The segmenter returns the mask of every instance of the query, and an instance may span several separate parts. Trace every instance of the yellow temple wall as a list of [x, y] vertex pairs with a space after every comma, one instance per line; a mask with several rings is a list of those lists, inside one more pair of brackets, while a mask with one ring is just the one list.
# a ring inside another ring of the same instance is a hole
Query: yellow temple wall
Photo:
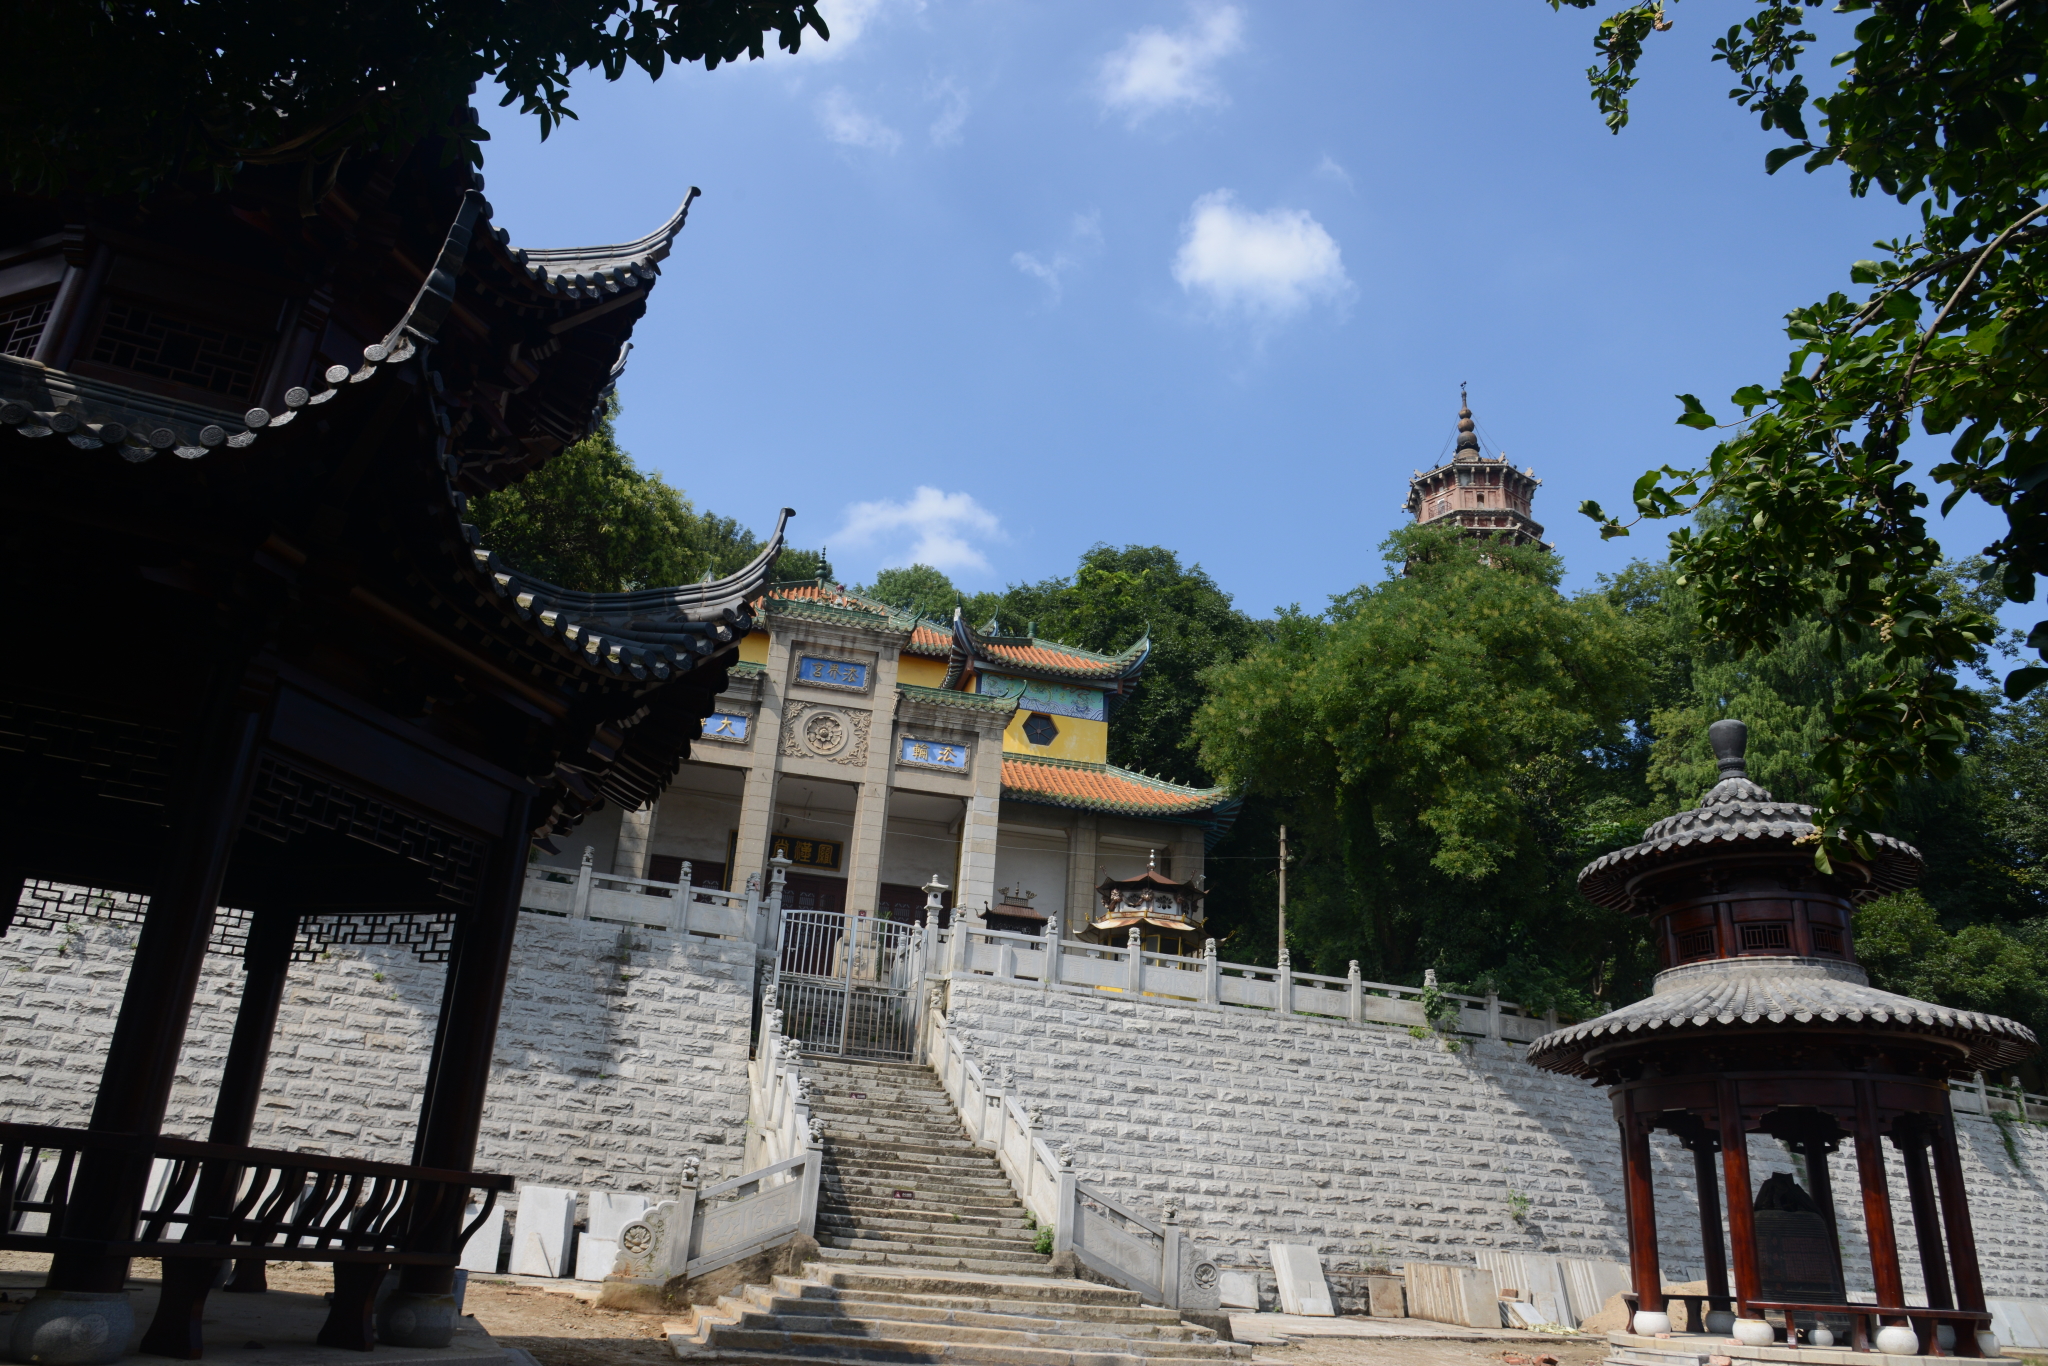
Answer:
[[937, 688], [943, 684], [947, 670], [947, 661], [905, 653], [899, 656], [897, 682], [920, 686]]
[[739, 657], [742, 662], [757, 664], [766, 664], [769, 655], [770, 637], [769, 632], [756, 630], [743, 637], [739, 647]]
[[1085, 762], [1102, 763], [1107, 761], [1108, 722], [1061, 716], [1052, 717], [1059, 731], [1052, 744], [1043, 747], [1031, 744], [1022, 729], [1031, 713], [1020, 708], [1004, 731], [1004, 752]]

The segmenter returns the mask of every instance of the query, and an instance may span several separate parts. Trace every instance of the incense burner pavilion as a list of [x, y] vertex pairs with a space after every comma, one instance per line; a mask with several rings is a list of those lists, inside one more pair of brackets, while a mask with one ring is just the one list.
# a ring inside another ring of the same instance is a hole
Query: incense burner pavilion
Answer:
[[[1693, 1297], [1686, 1322], [1721, 1339], [1696, 1351], [1725, 1355], [1730, 1332], [1741, 1348], [1833, 1344], [1894, 1354], [1985, 1355], [1979, 1336], [1990, 1325], [1949, 1096], [1950, 1081], [2004, 1068], [2036, 1051], [2032, 1032], [2010, 1019], [1930, 1004], [1873, 988], [1855, 955], [1855, 908], [1920, 880], [1923, 859], [1910, 845], [1872, 834], [1867, 855], [1835, 855], [1827, 872], [1815, 869], [1811, 807], [1779, 802], [1746, 776], [1744, 723], [1723, 719], [1709, 729], [1722, 776], [1696, 807], [1649, 826], [1641, 844], [1601, 857], [1580, 874], [1579, 891], [1596, 904], [1648, 917], [1662, 966], [1649, 997], [1533, 1041], [1530, 1063], [1607, 1087], [1621, 1135], [1636, 1334], [1651, 1340], [1619, 1349], [1619, 1360], [1638, 1362], [1673, 1328], [1658, 1258], [1659, 1198], [1653, 1181], [1652, 1134], [1669, 1134], [1691, 1152], [1706, 1294]], [[1926, 1304], [1907, 1305], [1885, 1144], [1901, 1158]], [[1857, 1271], [1875, 1298], [1852, 1302], [1835, 1220], [1839, 1199], [1861, 1203], [1870, 1263]], [[1778, 1139], [1804, 1169], [1755, 1180], [1750, 1135]], [[1856, 1186], [1835, 1192], [1827, 1156], [1852, 1147]]]

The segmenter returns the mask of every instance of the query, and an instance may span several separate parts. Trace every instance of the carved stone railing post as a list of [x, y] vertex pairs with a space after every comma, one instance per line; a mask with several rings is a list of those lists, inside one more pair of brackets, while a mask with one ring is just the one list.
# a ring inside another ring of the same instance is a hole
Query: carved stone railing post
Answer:
[[1056, 1208], [1057, 1213], [1054, 1222], [1054, 1251], [1055, 1255], [1071, 1250], [1073, 1233], [1077, 1217], [1076, 1180], [1073, 1168], [1073, 1150], [1070, 1143], [1063, 1143], [1054, 1151], [1059, 1163]]
[[1485, 1000], [1487, 1040], [1497, 1042], [1502, 1038], [1500, 1001], [1496, 991], [1489, 988]]
[[570, 918], [577, 920], [588, 920], [589, 906], [594, 880], [594, 846], [585, 845], [578, 871], [570, 914]]
[[1139, 927], [1134, 925], [1129, 928], [1127, 939], [1127, 990], [1132, 997], [1143, 996], [1144, 974], [1142, 939]]
[[1277, 999], [1276, 1008], [1280, 1014], [1293, 1015], [1293, 979], [1289, 950], [1283, 946], [1278, 949], [1275, 985]]
[[1049, 915], [1042, 931], [1044, 960], [1040, 975], [1042, 991], [1049, 992], [1058, 983], [1060, 975], [1062, 947], [1062, 931], [1058, 920], [1063, 917], [1064, 911]]
[[1203, 1000], [1210, 1005], [1220, 1004], [1220, 964], [1217, 941], [1213, 937], [1206, 939], [1204, 949], [1204, 989]]
[[688, 936], [691, 910], [694, 899], [692, 893], [693, 865], [689, 860], [681, 864], [676, 893], [678, 904], [674, 917], [677, 934]]
[[684, 1160], [679, 1192], [670, 1216], [665, 1246], [664, 1281], [686, 1273], [694, 1224], [699, 1183], [700, 1159], [695, 1155], [687, 1155]]
[[1180, 1270], [1182, 1255], [1182, 1232], [1179, 1226], [1177, 1205], [1169, 1199], [1162, 1212], [1163, 1237], [1160, 1266], [1157, 1283], [1161, 1289], [1165, 1307], [1179, 1308]]
[[1347, 993], [1348, 1003], [1348, 1018], [1351, 1023], [1358, 1024], [1364, 1022], [1365, 1017], [1364, 994], [1359, 960], [1351, 960], [1349, 964]]

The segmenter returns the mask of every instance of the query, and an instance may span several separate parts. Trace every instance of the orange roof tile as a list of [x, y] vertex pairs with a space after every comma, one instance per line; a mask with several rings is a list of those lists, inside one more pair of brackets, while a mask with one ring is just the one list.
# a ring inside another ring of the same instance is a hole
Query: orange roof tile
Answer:
[[911, 651], [943, 657], [949, 655], [952, 647], [952, 639], [950, 633], [921, 619], [914, 629], [908, 647]]
[[1133, 661], [1131, 653], [1114, 657], [1035, 640], [1029, 645], [998, 643], [979, 637], [975, 642], [977, 654], [986, 661], [997, 664], [1007, 663], [1030, 670], [1081, 677], [1118, 678], [1131, 671]]
[[1192, 815], [1224, 805], [1232, 799], [1227, 789], [1188, 787], [1107, 765], [1004, 755], [1001, 780], [1006, 795], [1058, 805], [1135, 814]]

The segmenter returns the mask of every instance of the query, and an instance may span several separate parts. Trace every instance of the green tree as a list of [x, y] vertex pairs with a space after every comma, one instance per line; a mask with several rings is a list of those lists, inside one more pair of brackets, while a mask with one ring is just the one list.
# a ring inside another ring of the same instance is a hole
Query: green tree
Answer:
[[1556, 558], [1538, 549], [1478, 542], [1447, 528], [1408, 528], [1388, 540], [1389, 578], [1343, 595], [1319, 618], [1289, 610], [1273, 624], [1270, 640], [1205, 677], [1211, 694], [1195, 721], [1202, 757], [1220, 777], [1271, 801], [1289, 824], [1302, 856], [1290, 874], [1290, 948], [1320, 970], [1341, 972], [1350, 957], [1384, 980], [1413, 980], [1429, 965], [1470, 984], [1488, 980], [1521, 999], [1585, 1009], [1596, 999], [1630, 999], [1646, 968], [1639, 928], [1576, 897], [1571, 880], [1588, 857], [1634, 839], [1640, 812], [1615, 786], [1610, 768], [1626, 764], [1627, 721], [1640, 711], [1647, 683], [1638, 628], [1601, 593], [1562, 597]]
[[878, 600], [935, 620], [949, 621], [960, 598], [959, 592], [948, 576], [934, 567], [922, 564], [879, 570], [873, 583], [860, 591]]
[[0, 167], [11, 185], [38, 191], [132, 192], [185, 173], [223, 183], [244, 165], [304, 164], [304, 193], [310, 203], [341, 159], [394, 152], [433, 132], [449, 138], [461, 153], [480, 163], [483, 133], [466, 114], [470, 91], [493, 83], [539, 121], [543, 136], [572, 113], [566, 102], [570, 77], [584, 67], [617, 80], [631, 64], [658, 78], [667, 65], [762, 57], [770, 30], [783, 50], [797, 51], [805, 29], [829, 37], [813, 0], [553, 0], [541, 5], [492, 0], [359, 0], [351, 4], [277, 6], [242, 0], [166, 5], [144, 0], [44, 0], [9, 8], [10, 46], [21, 52], [92, 54], [93, 79], [66, 78], [62, 62], [26, 63], [3, 87], [0, 110], [9, 134], [0, 145]]
[[[469, 514], [487, 546], [517, 568], [564, 587], [593, 593], [689, 583], [733, 573], [761, 552], [760, 539], [731, 519], [696, 511], [682, 493], [654, 474], [643, 473], [615, 440], [616, 402], [591, 434], [521, 481], [501, 491], [471, 498]], [[798, 570], [807, 568], [801, 557], [818, 552], [785, 551], [778, 568], [795, 556]]]
[[[1827, 620], [1830, 649], [1864, 648], [1878, 667], [1860, 688], [1834, 702], [1819, 753], [1821, 821], [1829, 836], [1817, 857], [1879, 822], [1914, 774], [1955, 775], [1984, 703], [1958, 676], [1996, 635], [1995, 620], [1974, 605], [1942, 600], [1941, 551], [1922, 514], [1930, 495], [1911, 475], [1923, 441], [1949, 438], [1924, 478], [1941, 491], [1943, 510], [1977, 497], [2005, 514], [2007, 533], [1986, 551], [2006, 599], [2031, 602], [2048, 552], [2048, 314], [2047, 87], [2040, 78], [2048, 47], [2048, 9], [2039, 4], [1845, 0], [1837, 9], [1863, 13], [1830, 93], [1813, 97], [1798, 67], [1813, 37], [1801, 25], [1819, 0], [1754, 0], [1751, 16], [1714, 42], [1714, 57], [1736, 76], [1732, 98], [1782, 140], [1764, 159], [1767, 172], [1801, 160], [1809, 172], [1840, 162], [1852, 196], [1876, 189], [1920, 210], [1919, 232], [1878, 246], [1878, 257], [1849, 267], [1850, 283], [1870, 288], [1858, 299], [1841, 292], [1788, 314], [1792, 359], [1775, 383], [1745, 385], [1729, 399], [1742, 416], [1723, 425], [1694, 396], [1680, 395], [1682, 425], [1731, 431], [1698, 468], [1651, 471], [1633, 489], [1636, 519], [1680, 517], [1713, 500], [1733, 515], [1672, 537], [1672, 561], [1697, 593], [1701, 627], [1745, 653], [1767, 648], [1796, 622]], [[1623, 6], [1599, 24], [1591, 87], [1611, 128], [1622, 129], [1645, 40], [1667, 28], [1677, 0]], [[2020, 698], [2048, 679], [2038, 662], [2007, 674], [2005, 694]], [[1628, 524], [1586, 503], [1607, 536], [1627, 534]], [[1548, 0], [1555, 7], [1589, 8], [1600, 0]], [[2028, 642], [2048, 646], [2048, 622]]]
[[1876, 985], [1898, 993], [1959, 1008], [2002, 1015], [2028, 1025], [2039, 1035], [2048, 1030], [2048, 920], [2039, 919], [2014, 927], [1979, 922], [1950, 930], [1932, 903], [1919, 891], [1906, 891], [1874, 901], [1859, 910], [1854, 921], [1856, 951]]

